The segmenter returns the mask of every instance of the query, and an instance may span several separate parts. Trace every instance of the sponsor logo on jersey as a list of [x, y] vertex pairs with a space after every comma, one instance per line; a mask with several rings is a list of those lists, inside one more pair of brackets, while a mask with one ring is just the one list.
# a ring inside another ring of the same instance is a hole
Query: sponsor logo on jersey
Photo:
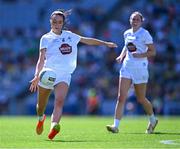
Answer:
[[130, 53], [131, 52], [135, 52], [136, 50], [136, 46], [131, 42], [130, 41], [127, 45], [127, 47]]
[[65, 43], [61, 45], [59, 49], [60, 51], [63, 55], [70, 54], [72, 51], [72, 47], [68, 44]]

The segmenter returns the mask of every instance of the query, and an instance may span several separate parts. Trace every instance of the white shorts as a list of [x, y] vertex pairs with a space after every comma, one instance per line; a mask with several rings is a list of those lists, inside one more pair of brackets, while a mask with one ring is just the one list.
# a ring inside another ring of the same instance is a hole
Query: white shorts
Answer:
[[37, 84], [40, 86], [47, 89], [52, 89], [53, 90], [55, 85], [59, 84], [61, 82], [65, 82], [69, 87], [71, 80], [71, 74], [69, 73], [63, 73], [56, 71], [55, 70], [56, 75], [56, 79], [53, 86], [47, 86], [43, 84], [40, 82]]
[[137, 68], [133, 67], [122, 67], [120, 70], [120, 77], [122, 78], [126, 78], [131, 79], [133, 84], [137, 84], [146, 83], [148, 82], [149, 75], [148, 70], [148, 68], [138, 67]]

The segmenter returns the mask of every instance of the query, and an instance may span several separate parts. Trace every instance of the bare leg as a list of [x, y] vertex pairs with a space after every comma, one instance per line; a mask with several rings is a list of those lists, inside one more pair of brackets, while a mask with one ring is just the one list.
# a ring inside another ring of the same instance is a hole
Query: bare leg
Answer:
[[145, 98], [146, 92], [146, 83], [141, 83], [143, 84], [136, 84], [134, 85], [135, 91], [137, 97], [137, 101], [142, 105], [145, 111], [148, 115], [152, 115], [153, 114], [153, 110], [152, 105], [146, 97]]
[[61, 119], [62, 111], [64, 103], [68, 90], [69, 86], [64, 82], [63, 82], [59, 83], [59, 84], [55, 86], [55, 95], [54, 108], [51, 118], [51, 122], [59, 123], [60, 119]]
[[131, 80], [126, 78], [119, 78], [119, 84], [118, 97], [115, 109], [115, 119], [121, 120], [120, 119], [122, 118], [124, 109], [124, 105], [127, 97], [128, 91], [131, 85]]
[[124, 105], [127, 98], [128, 91], [131, 85], [131, 80], [126, 78], [119, 78], [119, 84], [118, 97], [115, 109], [114, 122], [114, 124], [112, 125], [108, 125], [107, 124], [106, 129], [109, 131], [113, 133], [118, 133], [119, 131], [118, 126], [119, 128], [120, 119], [122, 118], [124, 110]]
[[43, 115], [46, 108], [46, 107], [50, 93], [51, 93], [51, 90], [50, 89], [46, 89], [39, 86], [38, 93], [38, 97], [36, 109], [37, 113], [38, 116], [42, 116]]
[[51, 90], [50, 89], [46, 89], [39, 86], [38, 91], [38, 96], [37, 105], [36, 107], [37, 113], [39, 120], [36, 127], [36, 132], [38, 135], [42, 134], [43, 130], [43, 124], [45, 120], [45, 115], [43, 115], [46, 108], [46, 107], [50, 93], [51, 93]]
[[148, 126], [147, 128], [146, 133], [150, 134], [153, 133], [156, 126], [158, 122], [157, 118], [154, 116], [152, 104], [150, 102], [145, 96], [146, 92], [146, 84], [144, 83], [142, 84], [138, 84], [134, 85], [137, 98], [138, 102], [141, 104], [142, 104], [143, 107], [145, 111], [149, 116], [149, 121]]

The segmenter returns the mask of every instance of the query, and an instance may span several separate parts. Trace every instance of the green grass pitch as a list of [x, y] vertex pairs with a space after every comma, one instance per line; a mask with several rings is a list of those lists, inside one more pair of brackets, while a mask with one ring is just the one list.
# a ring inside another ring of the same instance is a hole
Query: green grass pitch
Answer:
[[52, 148], [69, 149], [77, 148], [86, 149], [115, 149], [119, 148], [123, 149], [128, 148], [136, 148], [140, 149], [155, 148], [153, 149], [162, 148], [180, 148], [180, 117], [159, 117], [159, 124], [158, 124], [154, 134], [149, 135], [144, 133], [147, 126], [147, 117], [124, 117], [121, 122], [120, 127], [120, 133], [116, 134], [113, 134], [106, 131], [105, 126], [113, 122], [113, 117], [76, 117], [66, 116], [62, 117], [61, 124], [61, 132], [57, 135], [53, 141], [48, 140], [47, 136], [49, 131], [50, 123], [50, 117], [47, 117], [43, 134], [39, 136], [35, 134], [35, 129], [37, 118], [28, 116], [22, 117], [0, 116], [0, 148], [40, 149], [44, 148], [48, 149]]

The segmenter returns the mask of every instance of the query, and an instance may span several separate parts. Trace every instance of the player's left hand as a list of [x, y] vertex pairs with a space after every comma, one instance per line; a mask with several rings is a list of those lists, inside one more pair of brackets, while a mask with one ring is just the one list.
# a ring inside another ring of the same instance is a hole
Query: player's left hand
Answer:
[[132, 53], [133, 57], [136, 58], [142, 58], [142, 54], [141, 53], [133, 52]]

